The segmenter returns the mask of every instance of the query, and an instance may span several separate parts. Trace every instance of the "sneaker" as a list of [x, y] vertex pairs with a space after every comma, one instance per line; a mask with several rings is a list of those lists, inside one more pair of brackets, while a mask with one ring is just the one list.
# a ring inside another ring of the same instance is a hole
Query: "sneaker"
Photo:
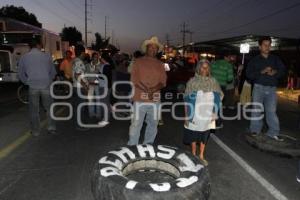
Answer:
[[202, 162], [204, 166], [208, 166], [208, 161], [204, 159], [200, 159]]
[[38, 132], [32, 132], [31, 130], [30, 134], [35, 137], [37, 137], [41, 134]]
[[217, 127], [214, 129], [222, 129], [223, 127], [223, 123], [221, 123], [215, 126]]
[[258, 135], [258, 133], [254, 132], [253, 132], [249, 134], [253, 137], [259, 136]]
[[158, 125], [160, 126], [164, 125], [164, 121], [163, 120], [159, 120]]
[[300, 177], [297, 176], [296, 179], [299, 184], [300, 182]]
[[104, 127], [108, 125], [110, 123], [107, 121], [100, 121], [102, 122], [98, 122], [98, 124], [100, 127]]
[[267, 136], [269, 137], [279, 142], [281, 142], [285, 140], [281, 138], [280, 138], [277, 136]]

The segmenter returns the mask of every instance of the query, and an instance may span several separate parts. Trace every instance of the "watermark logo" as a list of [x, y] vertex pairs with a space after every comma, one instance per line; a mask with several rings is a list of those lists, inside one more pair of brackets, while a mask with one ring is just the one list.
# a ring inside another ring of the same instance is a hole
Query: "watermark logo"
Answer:
[[[107, 101], [110, 94], [107, 85], [107, 78], [103, 75], [86, 74], [78, 79], [81, 81], [94, 80], [95, 84], [92, 85], [94, 88], [93, 92], [87, 92], [87, 94], [83, 94], [81, 87], [74, 88], [70, 82], [66, 81], [57, 81], [53, 82], [50, 88], [51, 97], [58, 100], [68, 100], [73, 96], [74, 89], [76, 89], [77, 96], [85, 101], [79, 104], [77, 108], [73, 108], [72, 104], [68, 102], [56, 102], [51, 105], [50, 114], [53, 119], [59, 121], [64, 121], [72, 119], [75, 111], [77, 117], [76, 121], [80, 126], [88, 128], [98, 128], [102, 126], [98, 124], [85, 124], [81, 118], [83, 110], [89, 107], [101, 107], [102, 113], [103, 121], [108, 121], [110, 115], [116, 120], [139, 120], [141, 116], [141, 112], [145, 112], [151, 110], [152, 116], [155, 120], [159, 120], [163, 112], [164, 113], [170, 113], [174, 120], [183, 121], [191, 121], [194, 117], [198, 120], [214, 120], [219, 117], [223, 120], [239, 120], [243, 119], [250, 120], [262, 120], [264, 117], [264, 108], [263, 104], [257, 103], [249, 103], [245, 105], [237, 104], [236, 111], [233, 115], [229, 116], [224, 114], [221, 103], [220, 105], [215, 105], [212, 101], [194, 104], [186, 102], [170, 102], [174, 99], [183, 99], [185, 93], [172, 93], [170, 92], [164, 93], [165, 102], [140, 102], [132, 104], [130, 100], [134, 95], [135, 90], [132, 82], [128, 81], [117, 81], [113, 83], [111, 92], [113, 97], [127, 102], [118, 102], [111, 106]], [[66, 107], [69, 112], [68, 116], [62, 117], [55, 116], [55, 107]], [[56, 95], [55, 88], [59, 85], [64, 86], [69, 92], [64, 95]], [[123, 93], [118, 91], [118, 87], [126, 87], [128, 91]], [[102, 88], [103, 93], [95, 92], [99, 87]], [[182, 110], [185, 110], [185, 115], [182, 114]], [[177, 111], [181, 109], [181, 113]], [[121, 114], [123, 113], [128, 113], [125, 115]]]

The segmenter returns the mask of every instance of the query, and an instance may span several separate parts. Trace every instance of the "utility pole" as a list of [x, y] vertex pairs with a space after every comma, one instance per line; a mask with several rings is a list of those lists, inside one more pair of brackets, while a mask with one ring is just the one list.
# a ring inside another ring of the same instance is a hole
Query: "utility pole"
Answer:
[[104, 37], [106, 41], [107, 38], [107, 16], [105, 16], [105, 36]]
[[85, 42], [86, 48], [88, 46], [87, 41], [87, 33], [88, 35], [87, 30], [87, 19], [88, 21], [87, 16], [87, 0], [85, 0]]
[[193, 32], [190, 31], [189, 34], [190, 32], [190, 43], [194, 42], [193, 41]]
[[184, 21], [181, 32], [183, 34], [182, 37], [182, 42], [183, 54], [184, 56], [185, 50], [185, 42], [186, 28], [186, 24]]
[[111, 44], [114, 45], [114, 30], [112, 30], [111, 39]]
[[166, 34], [166, 45], [169, 46], [170, 45], [170, 41], [169, 34]]
[[186, 41], [186, 34], [191, 33], [191, 31], [187, 29], [188, 25], [187, 26], [186, 22], [184, 22], [182, 28], [181, 32], [182, 34], [182, 41], [183, 55], [185, 55], [185, 51]]
[[116, 46], [120, 51], [120, 46], [117, 38], [116, 40]]

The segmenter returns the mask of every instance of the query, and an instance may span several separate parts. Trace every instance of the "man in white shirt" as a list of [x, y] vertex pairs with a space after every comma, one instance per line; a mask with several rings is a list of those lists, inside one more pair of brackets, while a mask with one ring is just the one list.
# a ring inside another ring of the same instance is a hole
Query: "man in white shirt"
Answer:
[[83, 61], [83, 60], [85, 56], [85, 49], [82, 45], [78, 45], [75, 49], [75, 53], [76, 57], [73, 62], [73, 67], [72, 65], [73, 73], [73, 117], [74, 115], [76, 129], [80, 131], [84, 131], [89, 130], [86, 128], [81, 126], [81, 123], [84, 123], [84, 114], [86, 114], [86, 106], [82, 107], [82, 108], [78, 113], [77, 110], [78, 106], [82, 103], [86, 101], [84, 97], [82, 96], [87, 95], [89, 88], [89, 84], [87, 80], [84, 76], [86, 72], [86, 67]]

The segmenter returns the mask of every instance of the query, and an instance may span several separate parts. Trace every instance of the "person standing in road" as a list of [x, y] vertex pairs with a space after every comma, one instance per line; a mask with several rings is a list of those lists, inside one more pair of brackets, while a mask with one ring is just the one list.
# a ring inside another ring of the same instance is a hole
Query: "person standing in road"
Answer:
[[217, 117], [217, 110], [220, 109], [220, 102], [224, 95], [217, 81], [211, 76], [210, 71], [210, 65], [209, 61], [205, 60], [200, 60], [197, 65], [195, 72], [195, 76], [188, 81], [185, 93], [184, 99], [187, 104], [185, 107], [185, 113], [186, 119], [184, 127], [184, 132], [183, 143], [186, 144], [191, 145], [192, 154], [196, 156], [197, 150], [197, 143], [199, 143], [199, 157], [205, 165], [209, 165], [208, 164], [204, 157], [205, 149], [210, 133], [215, 127], [215, 121]]
[[40, 40], [34, 39], [31, 44], [31, 50], [20, 58], [19, 65], [18, 75], [21, 81], [25, 84], [29, 86], [29, 110], [30, 116], [31, 134], [34, 136], [39, 136], [41, 132], [40, 121], [40, 104], [41, 102], [47, 113], [48, 129], [48, 133], [52, 134], [56, 134], [56, 125], [55, 121], [51, 118], [50, 109], [53, 100], [50, 94], [50, 86], [54, 79], [56, 74], [55, 66], [54, 65], [50, 54], [41, 51], [42, 46]]
[[82, 107], [82, 109], [78, 112], [77, 113], [77, 109], [80, 104], [85, 102], [84, 95], [85, 97], [88, 93], [89, 89], [89, 85], [88, 81], [84, 76], [86, 73], [86, 67], [84, 63], [84, 60], [86, 56], [85, 52], [85, 48], [81, 45], [77, 45], [75, 48], [75, 53], [76, 57], [73, 61], [72, 72], [73, 70], [72, 80], [73, 78], [73, 116], [75, 120], [75, 125], [77, 130], [82, 131], [84, 131], [89, 130], [80, 124], [80, 122], [85, 123], [82, 121], [85, 121], [83, 117], [86, 112], [86, 107]]
[[72, 51], [68, 50], [66, 51], [66, 55], [65, 57], [60, 65], [59, 69], [64, 73], [64, 77], [66, 81], [72, 82], [72, 65], [73, 61], [72, 56]]
[[[233, 93], [229, 92], [232, 91], [234, 78], [233, 67], [234, 66], [230, 63], [230, 59], [231, 53], [227, 51], [223, 55], [223, 59], [213, 62], [211, 66], [211, 75], [216, 79], [220, 86], [224, 94], [224, 98], [223, 100], [224, 106], [225, 108], [230, 106], [231, 105], [233, 100], [232, 95], [234, 95], [234, 91]], [[220, 112], [222, 112], [222, 108], [220, 108], [219, 115], [219, 117], [217, 121], [217, 128], [222, 128], [223, 126], [222, 120], [220, 116]]]
[[234, 77], [233, 66], [231, 63], [231, 59], [232, 53], [230, 52], [225, 52], [223, 56], [223, 59], [219, 60], [216, 61], [212, 63], [211, 70], [212, 75], [218, 82], [219, 83], [224, 94], [224, 106], [227, 107], [231, 105], [233, 100], [232, 99], [234, 92], [231, 92], [234, 87]]
[[[249, 63], [246, 72], [246, 76], [251, 80], [254, 85], [252, 95], [252, 102], [263, 106], [266, 116], [266, 120], [268, 127], [267, 136], [276, 140], [277, 141], [283, 141], [278, 137], [280, 130], [279, 121], [276, 113], [277, 101], [276, 87], [278, 86], [279, 79], [283, 77], [285, 73], [285, 67], [281, 60], [277, 56], [270, 54], [272, 41], [270, 37], [262, 37], [259, 41], [260, 54], [252, 59]], [[256, 112], [252, 112], [252, 119], [250, 123], [250, 131], [253, 136], [260, 134], [263, 126], [263, 119], [258, 119], [262, 113]], [[261, 107], [257, 105], [253, 108], [260, 109]]]
[[[92, 54], [92, 58], [91, 62], [86, 65], [86, 72], [88, 76], [87, 79], [89, 83], [88, 98], [89, 103], [93, 103], [95, 102], [100, 103], [99, 98], [98, 100], [95, 96], [99, 96], [99, 80], [97, 77], [100, 72], [101, 64], [99, 58], [99, 54], [95, 52], [95, 53]], [[98, 105], [89, 105], [89, 117], [92, 118], [96, 118], [100, 117], [100, 106]], [[95, 99], [96, 98], [96, 102]]]
[[145, 118], [147, 125], [143, 144], [151, 144], [154, 142], [157, 132], [157, 128], [159, 117], [160, 95], [160, 91], [166, 84], [166, 74], [163, 63], [159, 61], [156, 57], [157, 53], [162, 50], [162, 46], [159, 42], [157, 37], [153, 37], [149, 40], [145, 40], [142, 45], [142, 51], [145, 52], [145, 56], [136, 60], [133, 64], [131, 74], [131, 80], [134, 85], [134, 95], [133, 99], [134, 105], [134, 109], [131, 124], [129, 131], [129, 137], [128, 146], [137, 145], [139, 142], [140, 132]]
[[[89, 82], [89, 87], [88, 98], [90, 103], [104, 103], [107, 109], [104, 109], [103, 108], [102, 106], [98, 105], [89, 105], [89, 114], [90, 118], [95, 118], [100, 121], [98, 121], [98, 126], [102, 127], [106, 126], [109, 122], [108, 122], [110, 114], [110, 110], [109, 97], [110, 93], [108, 86], [108, 79], [107, 76], [103, 72], [104, 69], [106, 65], [101, 60], [100, 62], [99, 53], [96, 52], [92, 54], [92, 61], [88, 64], [86, 65], [87, 69], [87, 73], [89, 77], [87, 78]], [[106, 96], [100, 99], [99, 97], [103, 94], [106, 89], [108, 91], [107, 92]], [[103, 75], [107, 78], [107, 80], [104, 80]], [[109, 113], [103, 113], [105, 112], [105, 110]], [[103, 119], [106, 117], [108, 119]], [[99, 76], [99, 74], [102, 75], [102, 76]]]

